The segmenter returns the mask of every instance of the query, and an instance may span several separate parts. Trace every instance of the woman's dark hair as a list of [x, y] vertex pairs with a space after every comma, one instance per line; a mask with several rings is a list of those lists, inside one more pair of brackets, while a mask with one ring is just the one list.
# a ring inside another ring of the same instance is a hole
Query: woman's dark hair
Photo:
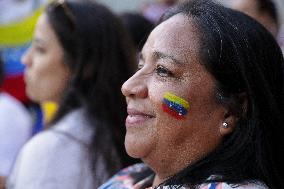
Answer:
[[219, 147], [202, 159], [186, 168], [174, 176], [163, 183], [162, 185], [187, 185], [195, 188], [202, 183], [207, 182], [226, 182], [234, 185], [260, 181], [266, 185], [271, 189], [277, 189], [284, 188], [284, 169], [283, 165], [284, 155], [284, 139], [283, 135], [284, 131], [283, 92], [283, 66], [284, 62], [281, 50], [274, 38], [263, 26], [244, 14], [224, 7], [209, 0], [191, 0], [191, 1], [181, 4], [168, 12], [162, 17], [162, 22], [177, 14], [181, 14], [189, 18], [189, 22], [199, 29], [198, 35], [200, 42], [200, 56], [203, 64], [216, 80], [216, 100], [228, 108], [238, 119], [237, 125], [232, 133], [224, 138]]
[[120, 17], [124, 25], [127, 30], [132, 38], [133, 41], [138, 51], [141, 51], [148, 36], [153, 29], [154, 28], [154, 24], [141, 15], [142, 14], [134, 13], [127, 12], [120, 15]]
[[[91, 1], [81, 1], [64, 1], [62, 4], [56, 1], [52, 3], [47, 7], [45, 12], [48, 20], [55, 32], [58, 39], [64, 50], [65, 64], [69, 66], [72, 74], [71, 80], [59, 105], [59, 108], [51, 125], [58, 121], [69, 112], [77, 108], [81, 108], [85, 109], [88, 120], [95, 130], [92, 142], [90, 148], [94, 167], [98, 160], [98, 156], [102, 157], [107, 165], [107, 170], [110, 176], [123, 166], [126, 166], [132, 163], [124, 148], [124, 142], [125, 128], [124, 124], [126, 115], [126, 103], [120, 89], [124, 81], [128, 79], [131, 75], [135, 66], [135, 56], [134, 49], [119, 19], [114, 15], [106, 7]], [[95, 175], [96, 179], [100, 178], [100, 175]], [[93, 167], [94, 171], [97, 168]]]

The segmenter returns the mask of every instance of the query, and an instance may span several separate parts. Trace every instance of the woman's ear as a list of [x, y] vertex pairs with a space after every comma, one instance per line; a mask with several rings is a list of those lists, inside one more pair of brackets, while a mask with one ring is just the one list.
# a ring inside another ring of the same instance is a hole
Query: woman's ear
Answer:
[[225, 105], [226, 109], [224, 113], [223, 121], [220, 125], [220, 134], [224, 136], [229, 134], [233, 132], [237, 124], [240, 119], [246, 116], [247, 112], [248, 101], [246, 93], [239, 93], [241, 94], [233, 95], [231, 96]]
[[222, 123], [220, 124], [219, 129], [221, 135], [224, 136], [229, 134], [233, 132], [237, 123], [238, 119], [235, 115], [228, 112], [226, 112], [224, 116], [224, 119]]

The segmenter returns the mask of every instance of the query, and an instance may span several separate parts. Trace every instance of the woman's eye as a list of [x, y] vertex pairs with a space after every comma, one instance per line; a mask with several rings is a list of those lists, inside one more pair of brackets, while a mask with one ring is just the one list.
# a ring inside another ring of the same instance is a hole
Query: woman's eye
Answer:
[[173, 75], [171, 71], [170, 71], [166, 68], [162, 66], [158, 65], [160, 66], [157, 66], [156, 71], [157, 74], [162, 77], [168, 77]]
[[44, 53], [45, 51], [45, 49], [41, 47], [35, 47], [36, 51], [40, 53]]
[[46, 52], [45, 51], [45, 47], [44, 49], [43, 47], [36, 44], [32, 44], [32, 48], [33, 48], [35, 52], [42, 53]]

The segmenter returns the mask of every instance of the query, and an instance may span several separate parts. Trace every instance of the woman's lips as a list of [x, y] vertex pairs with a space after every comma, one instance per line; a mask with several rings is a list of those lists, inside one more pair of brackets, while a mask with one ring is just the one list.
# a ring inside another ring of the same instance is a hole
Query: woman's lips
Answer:
[[26, 85], [29, 81], [29, 77], [27, 73], [28, 72], [24, 72], [24, 81]]
[[127, 109], [128, 115], [126, 119], [126, 125], [127, 127], [131, 126], [140, 125], [149, 120], [153, 118], [154, 118], [154, 116], [150, 114], [146, 113], [142, 112], [144, 111], [139, 111], [134, 109], [127, 108], [129, 109]]

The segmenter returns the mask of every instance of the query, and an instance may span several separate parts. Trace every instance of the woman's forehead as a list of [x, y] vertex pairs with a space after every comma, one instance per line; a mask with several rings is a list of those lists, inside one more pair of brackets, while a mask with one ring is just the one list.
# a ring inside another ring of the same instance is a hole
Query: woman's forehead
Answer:
[[173, 56], [178, 57], [179, 61], [184, 62], [188, 61], [189, 55], [192, 59], [192, 54], [197, 54], [199, 50], [199, 43], [198, 30], [193, 21], [193, 19], [188, 17], [181, 14], [178, 14], [174, 16], [163, 22], [154, 29], [151, 33], [144, 47], [142, 53], [143, 51], [158, 52], [169, 54]]

